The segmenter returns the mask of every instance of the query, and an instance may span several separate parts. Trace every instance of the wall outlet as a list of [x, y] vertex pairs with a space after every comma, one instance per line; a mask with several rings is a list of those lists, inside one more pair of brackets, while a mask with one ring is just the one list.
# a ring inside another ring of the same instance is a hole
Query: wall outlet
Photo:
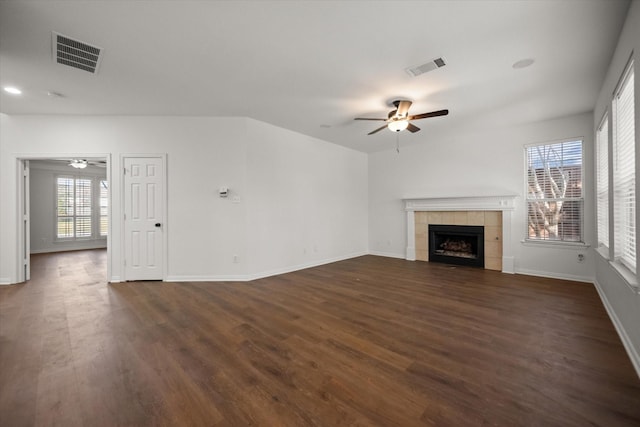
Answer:
[[580, 263], [584, 262], [585, 258], [585, 255], [581, 253], [579, 253], [577, 259], [579, 263]]
[[237, 263], [239, 262], [239, 258], [238, 255], [233, 255], [233, 263]]

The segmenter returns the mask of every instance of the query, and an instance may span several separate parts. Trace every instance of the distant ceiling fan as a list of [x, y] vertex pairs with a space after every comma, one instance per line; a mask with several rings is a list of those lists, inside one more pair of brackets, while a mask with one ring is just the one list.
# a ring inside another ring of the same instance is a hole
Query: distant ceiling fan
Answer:
[[72, 159], [68, 160], [60, 160], [68, 163], [68, 165], [77, 169], [83, 169], [89, 166], [94, 166], [99, 167], [106, 168], [106, 160], [78, 159]]
[[450, 112], [446, 109], [414, 115], [408, 115], [408, 111], [412, 103], [411, 101], [405, 100], [397, 100], [392, 103], [397, 109], [390, 111], [387, 118], [356, 118], [353, 120], [385, 121], [385, 125], [372, 131], [368, 135], [374, 134], [385, 128], [395, 132], [399, 132], [406, 129], [413, 133], [415, 133], [421, 129], [414, 125], [409, 121], [427, 118], [447, 115]]

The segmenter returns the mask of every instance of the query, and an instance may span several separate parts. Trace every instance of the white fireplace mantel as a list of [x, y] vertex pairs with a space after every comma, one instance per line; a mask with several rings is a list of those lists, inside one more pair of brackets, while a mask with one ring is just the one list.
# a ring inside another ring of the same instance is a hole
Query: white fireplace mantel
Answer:
[[503, 273], [515, 273], [513, 249], [511, 235], [513, 212], [515, 208], [515, 200], [517, 196], [509, 195], [505, 196], [481, 196], [426, 198], [411, 198], [403, 199], [407, 216], [407, 239], [406, 260], [416, 261], [415, 246], [415, 212], [446, 211], [502, 211], [502, 238], [503, 248], [502, 269]]
[[403, 199], [406, 211], [508, 211], [514, 210], [516, 196], [471, 196], [469, 197], [453, 197], [431, 198], [413, 198]]

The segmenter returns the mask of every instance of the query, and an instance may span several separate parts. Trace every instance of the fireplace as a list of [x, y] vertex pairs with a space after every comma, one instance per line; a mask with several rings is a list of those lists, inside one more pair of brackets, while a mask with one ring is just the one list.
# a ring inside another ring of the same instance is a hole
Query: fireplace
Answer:
[[509, 195], [505, 196], [480, 196], [403, 198], [407, 222], [407, 235], [406, 260], [429, 262], [429, 235], [428, 226], [433, 225], [467, 225], [484, 227], [484, 268], [509, 273], [515, 273], [512, 228], [512, 219], [515, 206], [516, 196]]
[[484, 268], [484, 226], [454, 225], [438, 225], [430, 224], [428, 228], [429, 236], [429, 262], [436, 262], [477, 267]]

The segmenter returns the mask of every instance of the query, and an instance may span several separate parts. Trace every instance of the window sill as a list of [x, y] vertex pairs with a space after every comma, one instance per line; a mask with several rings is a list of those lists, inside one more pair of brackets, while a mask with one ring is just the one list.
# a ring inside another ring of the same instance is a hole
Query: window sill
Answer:
[[572, 242], [558, 241], [530, 240], [526, 239], [521, 241], [522, 246], [539, 247], [550, 247], [564, 249], [584, 250], [589, 248], [591, 246], [583, 242]]
[[619, 262], [615, 261], [610, 261], [609, 263], [627, 285], [632, 291], [638, 293], [640, 290], [638, 282], [637, 275], [631, 271], [625, 266]]
[[600, 246], [596, 248], [595, 249], [595, 250], [603, 259], [608, 260], [610, 259], [610, 255], [609, 250], [610, 249], [605, 246]]
[[62, 243], [66, 244], [71, 243], [94, 242], [106, 241], [106, 236], [101, 236], [103, 237], [89, 238], [58, 238], [54, 239], [53, 243]]

